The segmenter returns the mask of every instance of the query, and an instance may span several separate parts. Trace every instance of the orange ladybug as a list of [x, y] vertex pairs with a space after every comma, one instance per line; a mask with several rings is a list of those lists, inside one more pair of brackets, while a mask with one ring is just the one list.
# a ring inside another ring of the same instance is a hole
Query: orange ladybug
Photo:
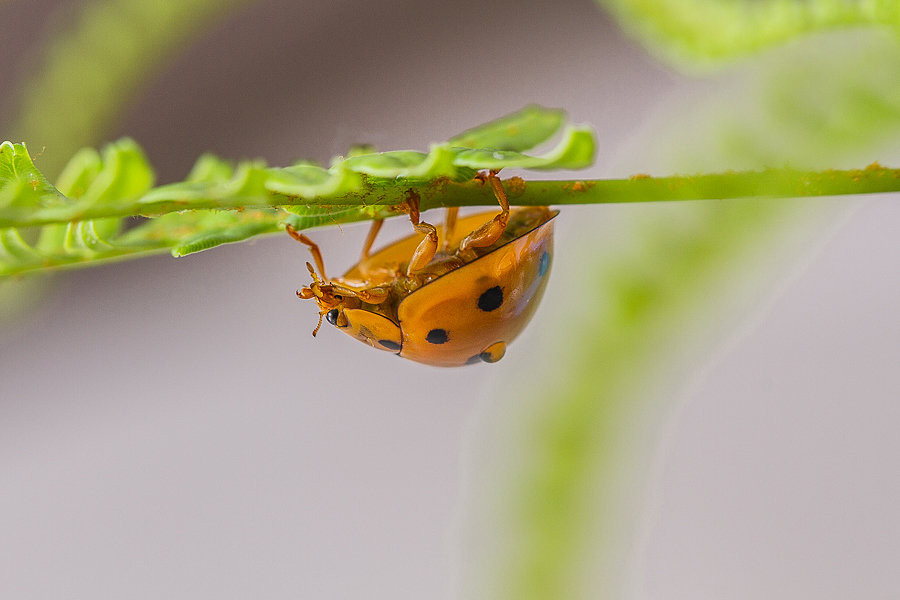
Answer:
[[320, 249], [308, 238], [287, 225], [288, 234], [309, 247], [318, 271], [306, 263], [313, 282], [296, 293], [300, 299], [315, 299], [321, 312], [313, 336], [318, 332], [323, 317], [335, 327], [375, 348], [393, 353], [408, 359], [436, 366], [459, 366], [481, 362], [493, 363], [502, 359], [507, 345], [524, 329], [537, 307], [546, 285], [552, 258], [553, 218], [559, 213], [546, 207], [527, 207], [510, 211], [507, 198], [496, 172], [478, 176], [491, 185], [501, 207], [500, 214], [482, 213], [457, 220], [457, 208], [447, 208], [446, 224], [440, 229], [419, 220], [418, 197], [411, 193], [402, 209], [408, 213], [416, 234], [396, 242], [373, 254], [369, 252], [382, 222], [375, 220], [365, 242], [361, 260], [341, 278], [327, 278]]

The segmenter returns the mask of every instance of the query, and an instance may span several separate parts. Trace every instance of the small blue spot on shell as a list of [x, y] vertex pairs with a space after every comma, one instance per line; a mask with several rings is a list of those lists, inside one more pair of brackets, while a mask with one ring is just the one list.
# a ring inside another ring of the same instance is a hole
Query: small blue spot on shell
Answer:
[[539, 276], [543, 277], [549, 268], [550, 258], [548, 251], [544, 251], [540, 259], [539, 268]]

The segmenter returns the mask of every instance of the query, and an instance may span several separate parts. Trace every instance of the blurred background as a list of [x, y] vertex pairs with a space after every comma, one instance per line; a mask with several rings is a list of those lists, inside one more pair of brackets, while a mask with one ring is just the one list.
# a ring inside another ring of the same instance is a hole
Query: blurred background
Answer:
[[[558, 218], [554, 274], [534, 322], [498, 364], [443, 371], [375, 352], [327, 327], [313, 340], [317, 310], [293, 295], [306, 281], [306, 250], [284, 235], [175, 259], [168, 256], [4, 283], [0, 343], [0, 596], [7, 598], [627, 598], [892, 597], [900, 587], [900, 436], [900, 277], [900, 209], [895, 196], [785, 200], [567, 207]], [[548, 2], [276, 1], [148, 3], [101, 1], [0, 1], [0, 134], [27, 142], [38, 166], [52, 176], [75, 149], [128, 135], [144, 147], [161, 183], [181, 180], [202, 152], [285, 165], [298, 157], [326, 161], [355, 143], [414, 150], [531, 103], [565, 108], [575, 122], [593, 124], [599, 140], [596, 166], [573, 177], [616, 177], [788, 165], [809, 168], [900, 165], [897, 31], [858, 27], [801, 36], [752, 55], [692, 68], [628, 36], [605, 8], [587, 0]], [[367, 228], [361, 225], [312, 231], [333, 273], [355, 263]], [[381, 242], [409, 231], [403, 219], [386, 224]]]

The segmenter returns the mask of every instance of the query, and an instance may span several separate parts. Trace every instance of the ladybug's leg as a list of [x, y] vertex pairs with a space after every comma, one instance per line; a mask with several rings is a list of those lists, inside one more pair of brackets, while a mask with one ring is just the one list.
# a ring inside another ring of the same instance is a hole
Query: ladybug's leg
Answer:
[[443, 242], [442, 249], [444, 252], [448, 252], [455, 231], [458, 211], [458, 207], [447, 207], [446, 211]]
[[499, 214], [476, 230], [471, 233], [461, 242], [459, 248], [461, 252], [471, 248], [483, 248], [491, 245], [499, 239], [506, 227], [509, 216], [509, 202], [500, 180], [497, 176], [497, 172], [492, 170], [488, 175], [480, 174], [476, 177], [490, 184], [502, 210]]
[[370, 254], [371, 248], [377, 235], [381, 228], [383, 223], [383, 219], [377, 219], [373, 220], [365, 242], [364, 242], [360, 260], [362, 261], [368, 258]]
[[320, 250], [317, 245], [306, 236], [300, 233], [288, 224], [286, 228], [287, 233], [294, 239], [308, 246], [323, 280], [328, 281], [325, 271], [323, 258]]
[[425, 268], [433, 258], [437, 250], [438, 244], [438, 237], [436, 228], [434, 226], [424, 222], [420, 222], [419, 215], [419, 196], [410, 189], [405, 205], [404, 209], [408, 211], [411, 222], [416, 231], [425, 235], [424, 239], [419, 243], [411, 258], [407, 270], [407, 275], [411, 275]]
[[390, 290], [386, 287], [376, 287], [361, 289], [352, 288], [336, 284], [331, 284], [331, 293], [336, 297], [342, 296], [356, 298], [363, 302], [370, 304], [380, 304], [388, 300], [390, 296]]

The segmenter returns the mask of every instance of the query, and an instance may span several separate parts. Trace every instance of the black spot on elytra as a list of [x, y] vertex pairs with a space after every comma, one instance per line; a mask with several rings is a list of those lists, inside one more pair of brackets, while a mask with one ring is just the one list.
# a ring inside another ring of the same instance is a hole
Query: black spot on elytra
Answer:
[[326, 313], [325, 317], [327, 321], [331, 324], [336, 326], [339, 313], [338, 309], [332, 309]]
[[400, 350], [401, 346], [400, 344], [391, 340], [383, 339], [377, 342], [383, 347], [393, 351]]
[[478, 300], [477, 304], [479, 309], [486, 312], [490, 312], [500, 307], [503, 302], [503, 292], [500, 286], [495, 286], [482, 293]]
[[549, 254], [546, 250], [541, 256], [539, 266], [539, 276], [542, 276], [548, 271], [550, 259]]
[[445, 329], [433, 329], [427, 333], [425, 340], [432, 344], [442, 344], [448, 341], [449, 337]]

